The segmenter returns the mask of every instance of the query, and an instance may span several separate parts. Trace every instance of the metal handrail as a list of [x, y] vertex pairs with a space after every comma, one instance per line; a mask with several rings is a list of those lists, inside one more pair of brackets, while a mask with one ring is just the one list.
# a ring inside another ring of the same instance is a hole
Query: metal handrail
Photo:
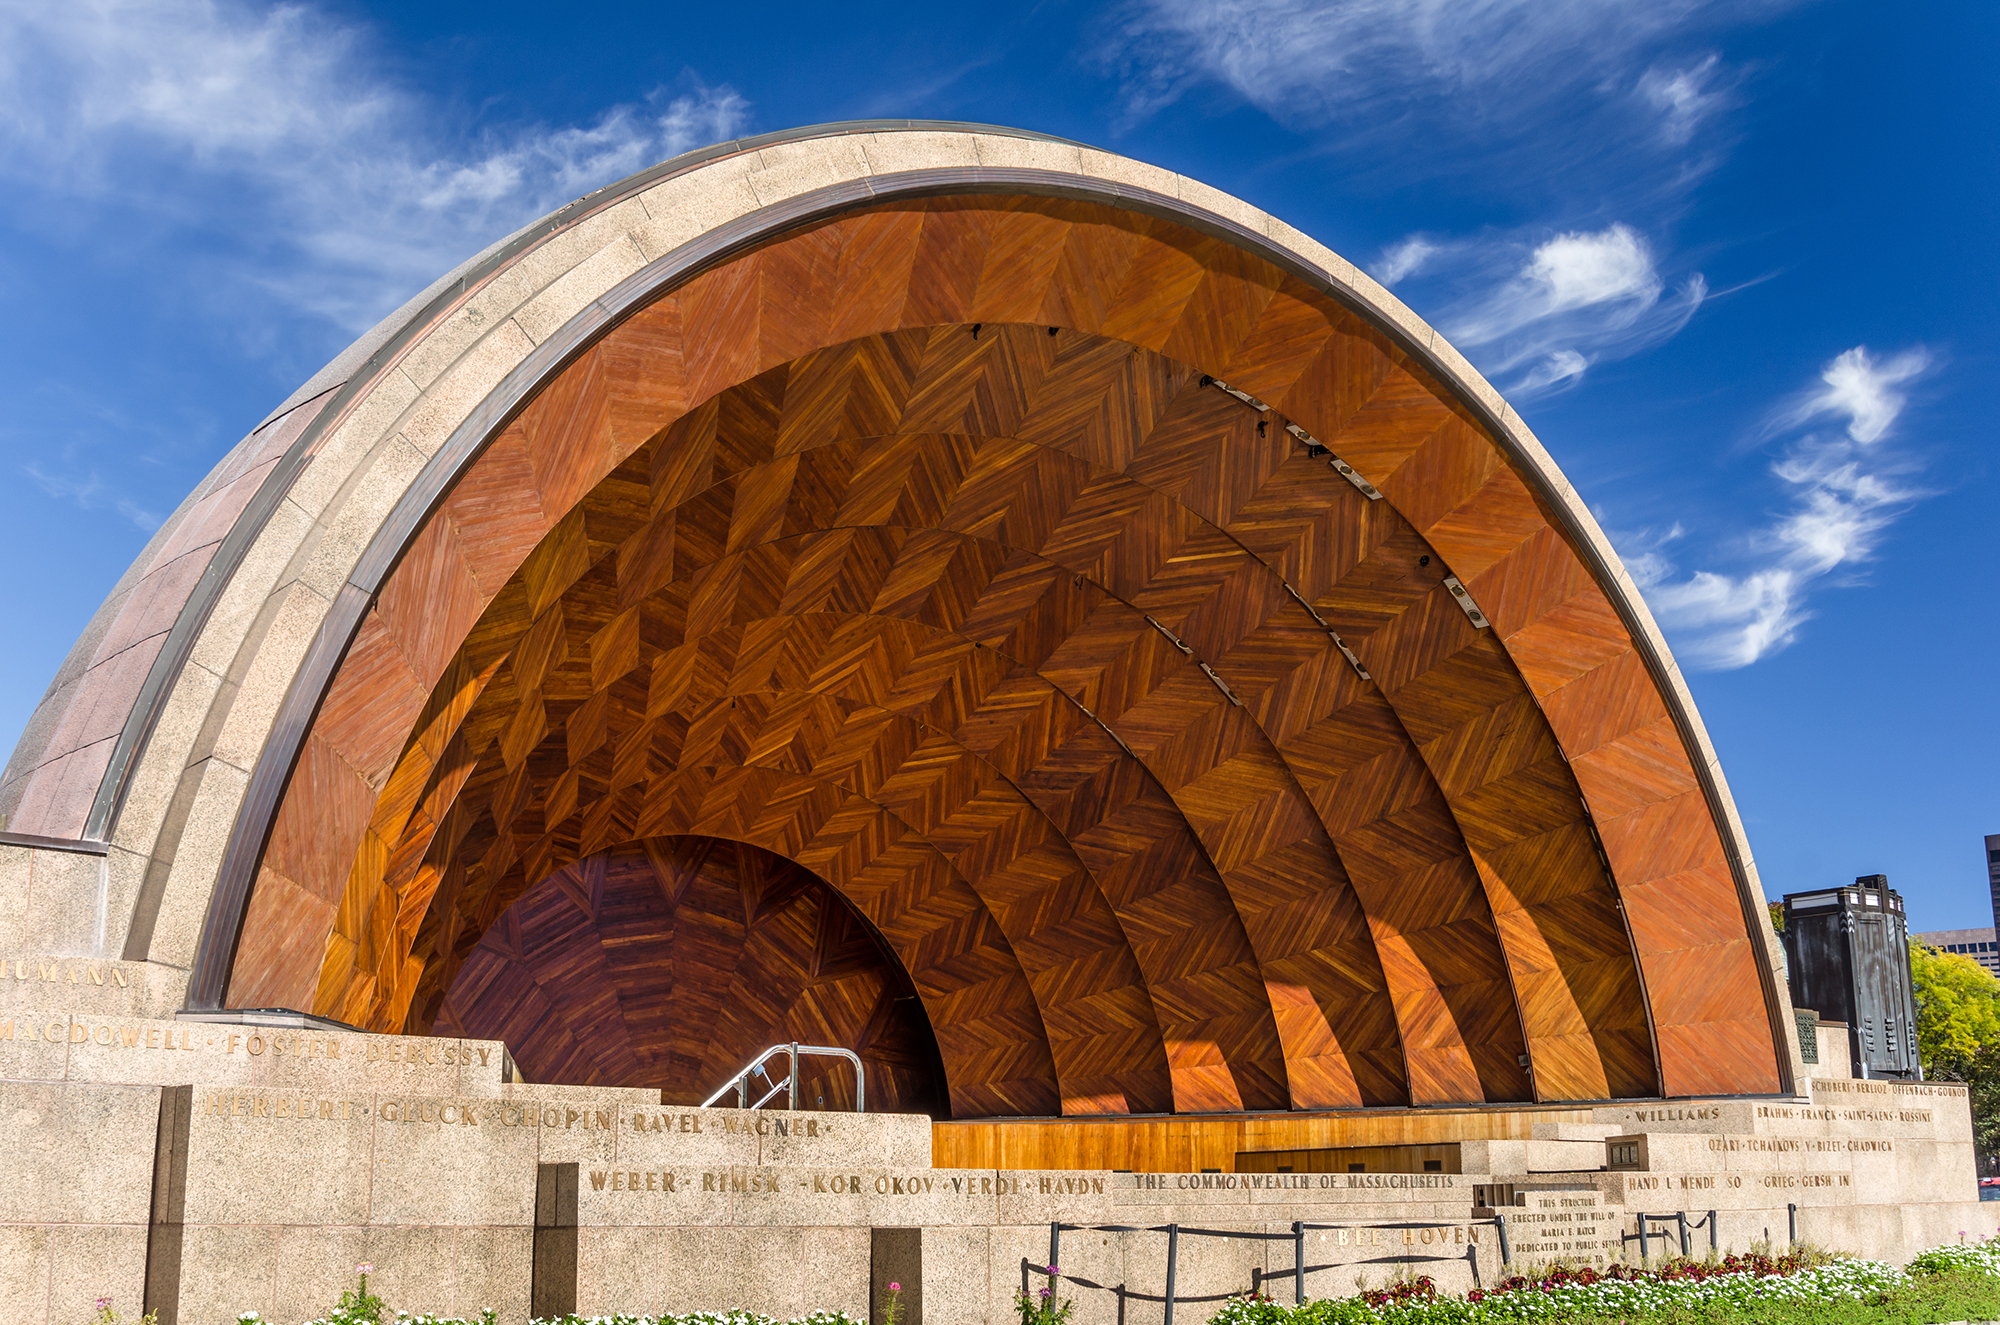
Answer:
[[[796, 1110], [798, 1106], [797, 1084], [799, 1054], [810, 1054], [844, 1058], [853, 1064], [856, 1084], [856, 1112], [865, 1112], [865, 1075], [862, 1062], [856, 1053], [843, 1048], [806, 1045], [794, 1043], [772, 1045], [751, 1060], [702, 1104], [702, 1108], [711, 1107], [734, 1087], [738, 1095], [738, 1107], [749, 1109], [761, 1108], [782, 1090], [788, 1090], [788, 1108]], [[776, 1083], [755, 1104], [750, 1103], [748, 1079], [753, 1072], [768, 1081], [772, 1079], [765, 1066], [771, 1058], [780, 1053], [787, 1055], [789, 1071], [786, 1079]]]
[[[1434, 1228], [1435, 1223], [1382, 1222], [1368, 1223], [1329, 1223], [1294, 1221], [1289, 1232], [1256, 1232], [1185, 1227], [1176, 1223], [1156, 1226], [1082, 1225], [1054, 1221], [1050, 1226], [1049, 1259], [1046, 1267], [1038, 1268], [1023, 1261], [1021, 1266], [1026, 1273], [1046, 1273], [1052, 1294], [1058, 1280], [1060, 1276], [1060, 1234], [1067, 1231], [1168, 1234], [1165, 1294], [1162, 1300], [1164, 1325], [1173, 1325], [1177, 1295], [1176, 1281], [1179, 1238], [1183, 1235], [1254, 1241], [1292, 1240], [1294, 1244], [1294, 1269], [1288, 1277], [1283, 1271], [1267, 1276], [1272, 1278], [1293, 1277], [1295, 1281], [1295, 1305], [1305, 1303], [1305, 1276], [1309, 1269], [1329, 1269], [1333, 1266], [1312, 1267], [1306, 1263], [1306, 1232], [1356, 1227], [1386, 1229]], [[1476, 1287], [1480, 1281], [1475, 1245], [1468, 1245], [1465, 1257], [1414, 1254], [1376, 1258], [1359, 1264], [1465, 1261], [1470, 1265]], [[1496, 1216], [1490, 1221], [1498, 1227], [1503, 1265], [1510, 1263], [1504, 1218]], [[1085, 1280], [1077, 1280], [1091, 1287], [1102, 1287]], [[1028, 1288], [1024, 1274], [1023, 1293]]]

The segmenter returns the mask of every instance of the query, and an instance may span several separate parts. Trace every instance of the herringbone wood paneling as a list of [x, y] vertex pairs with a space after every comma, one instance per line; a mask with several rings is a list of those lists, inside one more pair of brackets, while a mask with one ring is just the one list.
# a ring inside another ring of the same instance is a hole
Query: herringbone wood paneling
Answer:
[[[1561, 1098], [1775, 1087], [1749, 936], [1687, 755], [1609, 602], [1492, 443], [1442, 389], [1357, 317], [1218, 241], [1082, 203], [978, 198], [898, 205], [816, 226], [692, 281], [614, 331], [541, 394], [460, 482], [392, 579], [406, 603], [441, 598], [436, 615], [380, 605], [336, 681], [301, 769], [280, 813], [231, 986], [235, 1001], [297, 1002], [374, 1026], [422, 1029], [495, 918], [548, 874], [652, 833], [697, 833], [751, 843], [804, 864], [854, 902], [888, 941], [930, 1013], [958, 1114], [1188, 1110]], [[1311, 430], [1389, 495], [1370, 502], [1286, 434], [1288, 420]], [[1495, 626], [1476, 631], [1441, 584], [1454, 571]], [[1205, 384], [1220, 374], [1277, 407], [1262, 414]], [[1330, 627], [1371, 672], [1363, 680], [1334, 646]]]

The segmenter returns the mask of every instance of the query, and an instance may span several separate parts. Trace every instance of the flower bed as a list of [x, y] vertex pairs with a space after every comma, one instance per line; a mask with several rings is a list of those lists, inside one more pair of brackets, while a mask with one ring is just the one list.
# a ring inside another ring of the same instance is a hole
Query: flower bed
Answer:
[[1967, 1318], [1891, 1308], [1898, 1304], [1916, 1309], [1942, 1285], [1959, 1289], [1948, 1301], [1991, 1302], [1980, 1316], [2000, 1311], [2000, 1244], [1943, 1247], [1922, 1253], [1905, 1270], [1880, 1262], [1797, 1253], [1776, 1257], [1747, 1255], [1706, 1262], [1676, 1260], [1659, 1267], [1555, 1267], [1532, 1277], [1516, 1276], [1461, 1297], [1439, 1295], [1428, 1277], [1404, 1280], [1348, 1298], [1315, 1300], [1293, 1308], [1254, 1295], [1232, 1299], [1210, 1319], [1210, 1325], [1471, 1325], [1523, 1321], [1682, 1321], [1810, 1318], [1846, 1322]]
[[[1867, 1325], [1995, 1319], [2000, 1316], [2000, 1240], [1991, 1243], [1941, 1247], [1919, 1254], [1904, 1270], [1879, 1262], [1800, 1252], [1779, 1256], [1733, 1255], [1714, 1261], [1677, 1260], [1644, 1268], [1616, 1264], [1604, 1268], [1557, 1266], [1461, 1296], [1440, 1295], [1428, 1276], [1405, 1279], [1346, 1298], [1320, 1299], [1293, 1308], [1255, 1294], [1231, 1298], [1207, 1325], [1500, 1325], [1507, 1322], [1619, 1323], [1623, 1325], [1699, 1325], [1704, 1322], [1777, 1322], [1783, 1325]], [[821, 1310], [787, 1323], [744, 1310], [589, 1317], [563, 1316], [532, 1325], [867, 1325], [839, 1311]], [[313, 1325], [495, 1325], [490, 1310], [477, 1321], [385, 1311], [362, 1279], [359, 1291], [345, 1295], [341, 1306]], [[243, 1313], [240, 1325], [274, 1325], [253, 1313]], [[1049, 1309], [1031, 1300], [1028, 1308]]]
[[[791, 1322], [779, 1322], [769, 1317], [739, 1309], [726, 1312], [698, 1311], [680, 1315], [666, 1313], [656, 1316], [619, 1315], [596, 1317], [567, 1316], [537, 1321], [533, 1325], [867, 1325], [866, 1321], [857, 1321], [840, 1311], [820, 1310]], [[455, 1321], [420, 1322], [419, 1318], [407, 1318], [410, 1325], [456, 1325]]]

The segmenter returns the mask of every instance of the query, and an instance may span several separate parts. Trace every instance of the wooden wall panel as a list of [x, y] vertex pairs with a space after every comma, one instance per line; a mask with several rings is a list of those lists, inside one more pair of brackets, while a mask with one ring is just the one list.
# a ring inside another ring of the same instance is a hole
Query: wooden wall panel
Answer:
[[1535, 1126], [1590, 1123], [1591, 1110], [1553, 1107], [1430, 1108], [1342, 1114], [1205, 1116], [1167, 1119], [938, 1122], [933, 1128], [933, 1154], [936, 1167], [1051, 1169], [1112, 1169], [1140, 1172], [1188, 1173], [1237, 1171], [1238, 1154], [1354, 1147], [1421, 1146], [1472, 1140], [1532, 1140]]
[[[1774, 1079], [1747, 931], [1686, 755], [1605, 596], [1466, 412], [1382, 337], [1332, 302], [1218, 241], [1083, 203], [982, 198], [895, 205], [813, 226], [693, 280], [611, 333], [549, 386], [464, 476], [395, 581], [402, 602], [477, 601], [427, 620], [398, 606], [397, 652], [435, 675], [427, 701], [383, 709], [401, 744], [345, 736], [339, 751], [379, 797], [363, 842], [321, 837], [344, 895], [315, 971], [276, 913], [255, 903], [236, 981], [376, 1024], [427, 1025], [485, 929], [544, 874], [652, 831], [711, 832], [805, 861], [877, 921], [926, 1000], [960, 1112], [1190, 1110], [1618, 1096]], [[1284, 431], [1296, 419], [1389, 495], [1369, 502]], [[1475, 631], [1440, 582], [1461, 575], [1496, 626]], [[1219, 370], [1277, 407], [1262, 413], [1204, 385]], [[1696, 960], [1721, 974], [1719, 996], [1678, 986]], [[1329, 628], [1373, 675], [1356, 675]], [[280, 812], [311, 821], [302, 793]]]

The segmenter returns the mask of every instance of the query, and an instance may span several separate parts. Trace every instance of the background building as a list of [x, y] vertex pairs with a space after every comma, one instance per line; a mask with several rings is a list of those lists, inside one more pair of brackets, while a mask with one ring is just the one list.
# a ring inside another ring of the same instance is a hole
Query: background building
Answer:
[[1990, 834], [1985, 837], [1986, 854], [1989, 872], [1989, 885], [1994, 919], [1996, 927], [2000, 927], [2000, 834]]
[[1992, 974], [2000, 977], [2000, 943], [1996, 943], [1996, 930], [1991, 928], [1935, 931], [1912, 934], [1911, 939], [1941, 952], [1960, 954], [1971, 957]]

